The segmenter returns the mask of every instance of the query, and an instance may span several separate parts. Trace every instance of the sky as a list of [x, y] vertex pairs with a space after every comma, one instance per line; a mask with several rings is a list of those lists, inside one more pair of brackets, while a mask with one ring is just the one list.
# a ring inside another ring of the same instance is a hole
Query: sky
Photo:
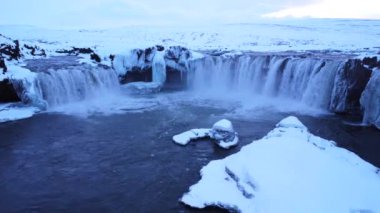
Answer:
[[302, 18], [349, 18], [372, 19], [380, 19], [380, 0], [259, 0], [1, 0], [0, 25], [31, 25], [43, 27], [52, 27], [56, 28], [65, 27], [86, 27], [90, 28], [103, 27], [117, 27], [135, 25], [187, 25], [239, 23], [247, 23], [256, 21], [262, 19], [274, 18], [278, 19], [291, 17]]

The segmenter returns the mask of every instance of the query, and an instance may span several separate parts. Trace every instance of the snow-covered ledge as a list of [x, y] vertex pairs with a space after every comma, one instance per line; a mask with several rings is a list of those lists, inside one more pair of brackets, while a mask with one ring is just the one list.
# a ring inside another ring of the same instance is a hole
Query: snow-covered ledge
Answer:
[[201, 180], [190, 188], [189, 192], [183, 195], [180, 201], [195, 208], [203, 208], [207, 206], [216, 206], [240, 212], [340, 212], [380, 212], [380, 175], [379, 169], [366, 162], [353, 153], [341, 148], [336, 147], [335, 143], [310, 134], [306, 128], [296, 117], [288, 117], [277, 124], [276, 128], [263, 138], [243, 147], [241, 151], [224, 159], [212, 161], [201, 170]]

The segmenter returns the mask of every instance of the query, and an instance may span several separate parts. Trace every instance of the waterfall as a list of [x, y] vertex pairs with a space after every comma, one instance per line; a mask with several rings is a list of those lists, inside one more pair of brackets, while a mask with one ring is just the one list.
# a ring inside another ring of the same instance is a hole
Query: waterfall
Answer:
[[373, 125], [380, 129], [380, 86], [379, 88], [380, 82], [380, 69], [374, 69], [372, 73], [372, 75], [366, 87], [360, 100], [364, 113], [363, 119], [363, 123], [367, 125]]
[[247, 54], [238, 56], [212, 56], [197, 60], [190, 63], [189, 85], [192, 90], [200, 92], [223, 95], [231, 93], [242, 94], [253, 97], [257, 95], [273, 98], [283, 98], [296, 101], [315, 108], [329, 110], [331, 100], [337, 71], [342, 68], [345, 61], [340, 59], [304, 58], [300, 57], [260, 55], [252, 55]]
[[85, 66], [83, 67], [70, 67], [57, 70], [50, 70], [46, 72], [42, 72], [38, 73], [34, 86], [34, 90], [40, 100], [44, 100], [49, 108], [67, 103], [76, 102], [88, 99], [96, 98], [119, 92], [119, 84], [117, 75], [114, 70]]

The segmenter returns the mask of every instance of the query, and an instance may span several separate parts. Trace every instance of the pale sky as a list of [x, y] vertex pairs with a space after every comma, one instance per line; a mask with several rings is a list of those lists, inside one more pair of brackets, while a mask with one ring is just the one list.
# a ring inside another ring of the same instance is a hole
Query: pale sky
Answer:
[[246, 23], [253, 22], [261, 18], [305, 17], [320, 18], [347, 18], [380, 19], [380, 0], [2, 0], [0, 16], [0, 25], [32, 25], [46, 27], [116, 27], [132, 25], [187, 25], [210, 24], [233, 23]]

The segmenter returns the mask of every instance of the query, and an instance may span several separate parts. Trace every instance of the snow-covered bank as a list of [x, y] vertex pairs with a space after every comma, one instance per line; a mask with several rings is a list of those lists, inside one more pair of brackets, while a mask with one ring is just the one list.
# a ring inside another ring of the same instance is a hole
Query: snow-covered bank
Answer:
[[182, 196], [181, 201], [193, 207], [202, 208], [209, 206], [216, 206], [241, 212], [372, 212], [380, 212], [380, 178], [379, 169], [366, 162], [353, 153], [335, 146], [334, 142], [320, 138], [309, 133], [306, 127], [296, 117], [288, 117], [277, 124], [276, 128], [263, 138], [243, 147], [241, 151], [224, 159], [212, 161], [201, 170], [202, 178], [198, 183], [190, 187], [190, 191]]
[[373, 125], [380, 129], [380, 69], [375, 69], [372, 73], [372, 75], [362, 95], [360, 100], [364, 113], [363, 120], [364, 124], [369, 125]]

